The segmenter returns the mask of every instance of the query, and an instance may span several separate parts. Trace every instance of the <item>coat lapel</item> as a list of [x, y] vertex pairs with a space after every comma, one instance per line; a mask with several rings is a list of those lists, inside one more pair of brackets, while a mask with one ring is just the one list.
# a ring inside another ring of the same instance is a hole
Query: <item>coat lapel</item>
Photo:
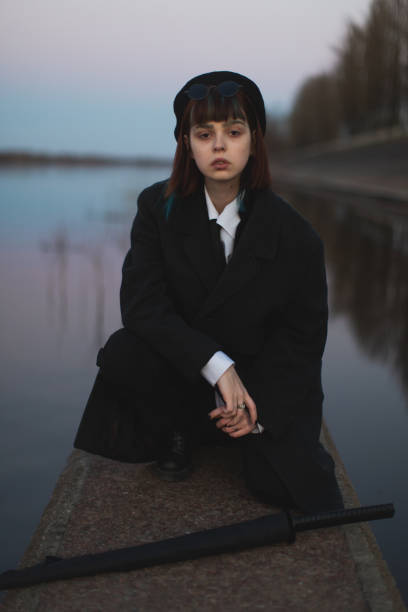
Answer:
[[268, 191], [257, 195], [253, 203], [253, 210], [242, 233], [241, 237], [223, 274], [219, 279], [200, 311], [200, 317], [217, 308], [227, 299], [244, 288], [246, 284], [256, 276], [263, 261], [271, 260], [275, 257], [278, 241], [280, 224], [273, 198]]
[[194, 194], [187, 198], [176, 200], [174, 212], [170, 216], [173, 231], [180, 234], [180, 238], [184, 252], [189, 263], [204, 284], [208, 291], [212, 291], [217, 282], [216, 265], [215, 255], [211, 240], [207, 208], [203, 190], [198, 194]]
[[215, 255], [211, 240], [207, 209], [204, 194], [202, 190], [189, 197], [177, 199], [169, 220], [173, 231], [179, 234], [183, 249], [190, 265], [208, 290], [208, 296], [199, 312], [199, 316], [203, 316], [216, 309], [233, 295], [241, 290], [250, 281], [256, 276], [263, 261], [274, 259], [277, 248], [280, 224], [273, 197], [269, 191], [258, 193], [252, 203], [253, 209], [231, 258], [221, 277], [217, 278]]

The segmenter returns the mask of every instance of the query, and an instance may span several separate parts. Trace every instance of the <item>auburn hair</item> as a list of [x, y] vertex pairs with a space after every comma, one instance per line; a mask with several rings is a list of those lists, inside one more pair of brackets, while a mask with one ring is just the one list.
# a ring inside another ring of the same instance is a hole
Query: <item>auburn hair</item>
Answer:
[[240, 189], [261, 189], [269, 187], [272, 182], [265, 142], [259, 121], [249, 99], [241, 89], [233, 97], [222, 97], [214, 87], [204, 100], [190, 100], [186, 107], [181, 122], [173, 164], [172, 172], [165, 193], [166, 198], [175, 195], [183, 197], [189, 196], [203, 184], [203, 177], [190, 153], [184, 139], [185, 135], [189, 135], [191, 127], [196, 124], [206, 123], [212, 121], [226, 121], [231, 118], [236, 119], [242, 119], [248, 122], [253, 142], [253, 151], [241, 175]]

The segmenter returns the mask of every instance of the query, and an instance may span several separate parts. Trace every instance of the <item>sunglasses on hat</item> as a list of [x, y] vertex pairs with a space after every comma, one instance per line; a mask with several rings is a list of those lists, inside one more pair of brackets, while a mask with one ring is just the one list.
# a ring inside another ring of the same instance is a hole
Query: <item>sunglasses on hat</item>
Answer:
[[184, 92], [190, 99], [196, 101], [203, 100], [209, 95], [211, 90], [214, 89], [223, 97], [232, 97], [236, 95], [239, 89], [243, 86], [233, 81], [225, 81], [217, 85], [206, 85], [198, 83], [192, 85]]

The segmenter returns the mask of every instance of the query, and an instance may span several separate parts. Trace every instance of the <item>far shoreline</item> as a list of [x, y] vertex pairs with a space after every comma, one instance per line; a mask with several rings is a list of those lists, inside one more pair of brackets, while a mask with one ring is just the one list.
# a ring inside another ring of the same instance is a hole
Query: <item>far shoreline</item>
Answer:
[[111, 166], [128, 166], [149, 168], [160, 167], [167, 167], [171, 165], [172, 161], [166, 158], [142, 156], [122, 156], [95, 154], [53, 153], [5, 150], [7, 151], [0, 151], [0, 167], [4, 167], [17, 166], [21, 167], [32, 166], [47, 166], [51, 165], [64, 166], [86, 166], [90, 167]]

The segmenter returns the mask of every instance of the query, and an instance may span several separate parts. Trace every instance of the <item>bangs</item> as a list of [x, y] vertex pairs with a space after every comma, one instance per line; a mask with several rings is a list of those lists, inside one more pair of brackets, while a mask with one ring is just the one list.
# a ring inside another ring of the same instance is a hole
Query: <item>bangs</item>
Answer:
[[191, 100], [186, 109], [185, 116], [188, 124], [184, 127], [188, 129], [184, 133], [188, 132], [193, 125], [200, 124], [204, 124], [212, 121], [217, 122], [226, 121], [230, 119], [240, 119], [246, 121], [251, 125], [251, 118], [242, 95], [241, 96], [239, 91], [236, 95], [229, 97], [221, 96], [215, 88], [204, 100]]

